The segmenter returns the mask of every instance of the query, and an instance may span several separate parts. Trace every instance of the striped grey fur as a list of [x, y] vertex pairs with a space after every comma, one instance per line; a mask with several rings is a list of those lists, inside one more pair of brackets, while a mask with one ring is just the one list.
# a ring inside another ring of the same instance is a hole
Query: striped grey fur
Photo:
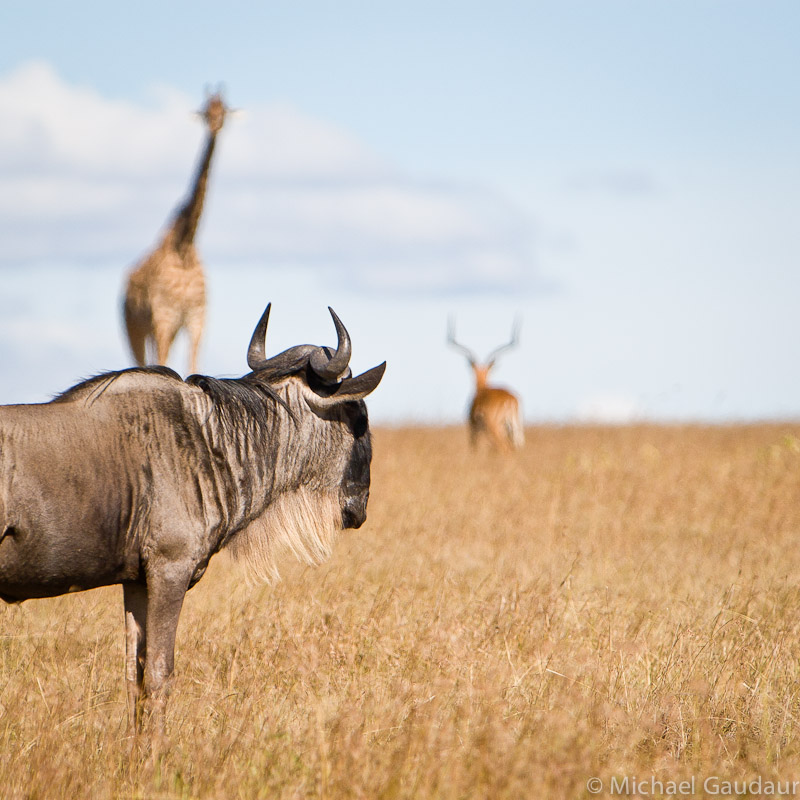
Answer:
[[[379, 384], [385, 364], [354, 378], [341, 364], [350, 351], [349, 335], [331, 310], [340, 340], [336, 349], [303, 345], [268, 359], [262, 356], [269, 306], [254, 334], [247, 357], [253, 371], [236, 380], [193, 375], [185, 381], [165, 367], [138, 368], [104, 374], [78, 384], [45, 404], [0, 407], [0, 597], [8, 603], [118, 583], [123, 585], [126, 613], [126, 670], [132, 723], [143, 691], [160, 714], [173, 666], [175, 633], [184, 593], [202, 577], [212, 555], [228, 545], [261, 580], [276, 577], [276, 554], [284, 549], [314, 564], [329, 554], [337, 530], [363, 524], [369, 491], [371, 443], [364, 397]], [[313, 364], [332, 363], [332, 370], [316, 369]]]

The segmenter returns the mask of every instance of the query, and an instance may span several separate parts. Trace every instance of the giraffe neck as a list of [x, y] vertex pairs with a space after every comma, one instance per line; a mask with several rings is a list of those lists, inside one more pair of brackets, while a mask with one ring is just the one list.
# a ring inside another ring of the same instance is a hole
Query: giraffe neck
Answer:
[[210, 166], [215, 146], [216, 138], [216, 132], [209, 132], [204, 152], [198, 167], [196, 176], [189, 197], [177, 216], [171, 232], [174, 246], [179, 252], [185, 250], [193, 244], [195, 236], [203, 208]]

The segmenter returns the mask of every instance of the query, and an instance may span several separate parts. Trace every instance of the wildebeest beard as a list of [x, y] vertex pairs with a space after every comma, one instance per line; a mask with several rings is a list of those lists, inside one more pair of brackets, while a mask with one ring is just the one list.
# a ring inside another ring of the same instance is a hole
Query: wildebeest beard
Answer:
[[282, 494], [268, 506], [265, 512], [236, 535], [229, 548], [234, 558], [243, 562], [250, 582], [270, 582], [278, 579], [277, 557], [283, 552], [289, 552], [301, 560], [311, 565], [319, 564], [330, 556], [337, 533], [341, 530], [341, 512], [338, 490], [314, 491], [302, 487], [294, 491]]

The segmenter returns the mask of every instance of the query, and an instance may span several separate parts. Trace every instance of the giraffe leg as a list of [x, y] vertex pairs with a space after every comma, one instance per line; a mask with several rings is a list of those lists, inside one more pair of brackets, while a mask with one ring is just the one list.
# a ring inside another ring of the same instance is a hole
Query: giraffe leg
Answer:
[[156, 362], [166, 367], [170, 350], [177, 333], [177, 327], [165, 325], [158, 325], [153, 333], [156, 349]]
[[197, 370], [197, 359], [204, 326], [204, 311], [202, 310], [191, 317], [187, 323], [187, 329], [190, 339], [189, 366], [189, 373], [194, 374]]
[[147, 362], [145, 340], [148, 332], [146, 326], [142, 325], [140, 321], [127, 302], [124, 308], [124, 317], [127, 334], [131, 350], [137, 365], [144, 366]]

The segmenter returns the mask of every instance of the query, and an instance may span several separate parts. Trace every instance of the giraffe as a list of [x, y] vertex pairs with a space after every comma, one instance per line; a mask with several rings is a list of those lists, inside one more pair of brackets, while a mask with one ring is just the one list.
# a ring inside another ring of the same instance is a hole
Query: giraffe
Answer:
[[225, 106], [221, 93], [208, 96], [205, 108], [197, 113], [204, 119], [208, 133], [197, 171], [186, 202], [179, 208], [157, 247], [134, 267], [128, 277], [124, 301], [124, 320], [131, 349], [138, 366], [147, 364], [146, 344], [148, 340], [154, 345], [156, 362], [165, 366], [172, 343], [179, 330], [185, 327], [190, 338], [189, 372], [196, 372], [198, 351], [205, 320], [206, 292], [204, 271], [194, 241], [204, 202], [210, 166], [218, 134], [230, 110]]

